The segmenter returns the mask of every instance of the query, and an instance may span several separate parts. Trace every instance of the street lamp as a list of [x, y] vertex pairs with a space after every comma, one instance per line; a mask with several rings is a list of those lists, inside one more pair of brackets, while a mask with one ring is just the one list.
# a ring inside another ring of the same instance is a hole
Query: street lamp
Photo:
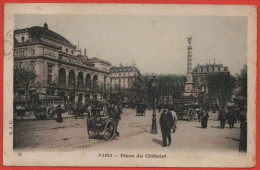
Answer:
[[158, 78], [157, 80], [156, 76], [153, 76], [151, 80], [151, 82], [154, 92], [154, 100], [153, 113], [152, 124], [152, 128], [150, 133], [153, 134], [157, 134], [156, 119], [156, 114], [155, 110], [156, 98], [155, 99], [157, 84], [158, 86]]

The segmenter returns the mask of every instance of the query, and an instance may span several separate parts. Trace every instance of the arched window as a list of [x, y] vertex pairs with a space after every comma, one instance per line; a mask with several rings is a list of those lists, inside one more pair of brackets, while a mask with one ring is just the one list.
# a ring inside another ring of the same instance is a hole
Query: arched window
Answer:
[[89, 74], [86, 75], [86, 81], [85, 79], [86, 83], [85, 81], [86, 87], [89, 91], [91, 88], [91, 75]]
[[93, 80], [93, 85], [96, 85], [98, 79], [97, 75], [94, 75]]
[[74, 70], [71, 70], [69, 73], [69, 87], [75, 88], [75, 74]]
[[59, 73], [59, 84], [61, 87], [65, 87], [66, 85], [66, 72], [64, 68], [60, 68]]
[[78, 88], [82, 88], [83, 86], [83, 74], [84, 73], [80, 72], [78, 74]]

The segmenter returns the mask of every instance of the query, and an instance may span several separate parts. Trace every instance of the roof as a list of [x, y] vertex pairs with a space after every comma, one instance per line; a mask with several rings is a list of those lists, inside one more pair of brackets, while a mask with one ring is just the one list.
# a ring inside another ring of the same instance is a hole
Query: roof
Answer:
[[224, 64], [211, 64], [199, 65], [198, 63], [198, 65], [194, 67], [193, 72], [196, 72], [197, 68], [211, 68], [220, 67], [225, 69], [222, 71], [228, 71], [228, 67], [224, 66], [222, 65]]
[[[139, 69], [135, 66], [123, 66], [115, 67], [117, 66], [113, 66], [110, 68], [110, 72], [128, 72], [128, 69], [131, 69], [131, 71], [135, 71], [139, 73], [140, 73]], [[135, 70], [132, 70], [133, 69]]]
[[75, 47], [72, 43], [65, 38], [59, 34], [49, 29], [48, 30], [48, 25], [46, 24], [44, 24], [44, 27], [36, 26], [30, 28], [18, 30], [15, 30], [16, 33], [25, 32], [30, 32], [32, 37], [35, 38], [44, 37], [52, 40], [55, 41], [62, 43], [69, 46]]

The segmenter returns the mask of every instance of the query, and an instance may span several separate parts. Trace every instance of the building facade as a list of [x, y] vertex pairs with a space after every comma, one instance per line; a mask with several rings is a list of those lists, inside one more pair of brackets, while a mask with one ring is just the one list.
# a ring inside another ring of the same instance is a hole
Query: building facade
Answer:
[[[81, 51], [67, 39], [49, 29], [47, 24], [45, 22], [44, 27], [37, 26], [29, 28], [14, 30], [14, 69], [24, 68], [26, 67], [34, 69], [37, 76], [37, 81], [38, 83], [36, 89], [37, 93], [40, 94], [40, 98], [51, 96], [58, 96], [62, 94], [73, 100], [79, 96], [82, 100], [101, 97], [100, 88], [105, 90], [109, 83], [109, 71], [110, 63], [100, 59], [89, 59], [86, 53], [83, 55], [78, 55], [76, 51]], [[102, 60], [106, 65], [106, 69], [101, 68], [98, 64]]]
[[116, 93], [122, 93], [122, 94], [126, 99], [127, 101], [127, 98], [133, 98], [135, 95], [136, 97], [134, 90], [135, 92], [134, 85], [133, 87], [135, 81], [139, 81], [142, 76], [139, 70], [134, 66], [120, 66], [118, 67], [114, 66], [110, 68], [110, 78], [111, 90]]
[[194, 81], [194, 87], [197, 91], [208, 92], [208, 85], [207, 78], [211, 75], [218, 74], [216, 73], [221, 73], [225, 74], [230, 75], [230, 73], [228, 67], [224, 66], [222, 65], [224, 64], [214, 64], [216, 63], [210, 64], [206, 63], [205, 65], [199, 65], [199, 64], [195, 67], [194, 68], [192, 72], [193, 77]]

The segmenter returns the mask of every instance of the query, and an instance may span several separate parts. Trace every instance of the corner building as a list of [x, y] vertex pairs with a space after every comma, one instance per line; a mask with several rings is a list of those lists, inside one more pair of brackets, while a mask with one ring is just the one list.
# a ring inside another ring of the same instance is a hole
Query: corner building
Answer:
[[113, 90], [113, 93], [122, 93], [126, 101], [127, 100], [136, 100], [137, 96], [135, 87], [133, 86], [135, 81], [141, 81], [139, 80], [143, 77], [138, 69], [138, 68], [133, 65], [131, 66], [120, 66], [118, 67], [114, 66], [110, 68], [110, 83]]
[[[86, 49], [84, 55], [81, 54], [81, 49], [78, 48], [65, 38], [49, 29], [47, 24], [45, 22], [44, 27], [36, 26], [29, 28], [14, 30], [14, 69], [26, 67], [36, 70], [35, 71], [38, 76], [37, 82], [40, 82], [37, 86], [36, 90], [39, 95], [40, 99], [53, 96], [61, 96], [61, 94], [65, 95], [72, 101], [79, 96], [84, 100], [94, 98], [98, 99], [104, 96], [107, 86], [109, 86], [109, 70], [111, 63], [97, 58], [91, 59], [86, 55]], [[98, 66], [100, 62], [102, 64], [102, 68]], [[104, 90], [102, 95], [102, 93], [100, 89]]]

